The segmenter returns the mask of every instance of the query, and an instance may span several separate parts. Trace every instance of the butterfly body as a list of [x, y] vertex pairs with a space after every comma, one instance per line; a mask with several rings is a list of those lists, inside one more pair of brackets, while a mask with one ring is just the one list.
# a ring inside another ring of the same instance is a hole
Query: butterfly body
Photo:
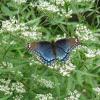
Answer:
[[79, 45], [79, 40], [78, 40], [74, 38], [69, 38], [71, 39], [61, 39], [55, 42], [54, 41], [50, 42], [47, 41], [33, 42], [28, 45], [28, 49], [32, 52], [36, 52], [41, 59], [44, 64], [51, 65], [56, 60], [64, 61], [64, 63], [67, 59], [68, 60], [70, 53], [74, 47], [77, 47], [75, 46]]

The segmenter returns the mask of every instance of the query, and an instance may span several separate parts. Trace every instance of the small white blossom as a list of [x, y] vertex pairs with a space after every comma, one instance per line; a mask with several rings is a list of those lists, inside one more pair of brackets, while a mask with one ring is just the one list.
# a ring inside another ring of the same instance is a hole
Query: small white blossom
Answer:
[[59, 11], [58, 7], [53, 4], [50, 4], [50, 2], [44, 1], [39, 0], [39, 2], [34, 4], [31, 3], [30, 5], [34, 7], [35, 6], [36, 6], [40, 9], [45, 10], [43, 9], [54, 12], [58, 12]]
[[100, 94], [100, 87], [97, 87], [92, 89], [95, 91], [99, 96]]
[[37, 94], [35, 98], [35, 99], [44, 100], [54, 100], [54, 99], [51, 93], [47, 93], [49, 94]]
[[86, 57], [90, 58], [100, 55], [100, 50], [93, 50], [89, 49], [88, 49], [86, 54], [85, 52]]
[[7, 94], [11, 95], [12, 93], [10, 90], [9, 83], [10, 85], [10, 80], [8, 79], [9, 80], [1, 79], [0, 80], [0, 91], [2, 91], [5, 95], [9, 95]]
[[[60, 8], [59, 10], [59, 7], [57, 5], [62, 4], [60, 5], [64, 5], [64, 1], [63, 0], [59, 0], [58, 2], [58, 0], [54, 1], [52, 1], [56, 3], [56, 6], [54, 3], [47, 2], [47, 1], [40, 0], [37, 2], [32, 4], [31, 2], [30, 5], [30, 6], [34, 7], [37, 6], [39, 10], [40, 9], [43, 10], [47, 10], [47, 11], [56, 13], [61, 16], [71, 17], [72, 11], [73, 10], [68, 10], [68, 11], [67, 13], [64, 9]], [[58, 12], [62, 12], [62, 14], [60, 13]]]
[[23, 96], [24, 95], [16, 95], [18, 96], [14, 96], [13, 99], [16, 100], [22, 100]]
[[40, 83], [41, 86], [44, 86], [48, 88], [53, 88], [54, 87], [54, 83], [52, 81], [44, 79], [45, 78], [39, 78], [38, 74], [37, 76], [33, 74], [32, 75], [32, 76], [36, 81]]
[[12, 0], [19, 4], [26, 3], [27, 0]]
[[6, 95], [11, 95], [13, 92], [14, 91], [18, 93], [25, 93], [24, 85], [20, 82], [16, 81], [18, 82], [13, 83], [12, 84], [10, 79], [6, 80], [7, 79], [0, 79], [0, 91], [1, 91]]
[[13, 64], [9, 62], [2, 62], [3, 66], [5, 66], [9, 68], [13, 68]]
[[77, 26], [76, 33], [81, 40], [90, 40], [95, 41], [97, 39], [91, 30], [86, 27], [85, 25], [79, 24]]
[[15, 17], [11, 18], [9, 19], [11, 20], [2, 21], [2, 30], [7, 31], [13, 32], [18, 30], [22, 30], [23, 31], [28, 29], [28, 27], [24, 24], [26, 23], [19, 23], [18, 20], [15, 19]]
[[85, 54], [86, 57], [90, 58], [95, 57], [100, 55], [100, 49], [95, 50], [97, 49], [91, 49], [86, 46], [80, 46], [77, 48], [84, 50], [85, 50], [86, 53]]
[[42, 33], [34, 31], [30, 32], [29, 31], [26, 31], [22, 32], [22, 35], [35, 39], [37, 39], [41, 37]]
[[65, 2], [63, 1], [65, 0], [55, 0], [57, 5], [62, 5], [63, 6]]
[[85, 52], [85, 56], [89, 58], [95, 57], [96, 55], [94, 51], [89, 49], [88, 50], [86, 54]]
[[47, 66], [50, 68], [55, 69], [59, 71], [60, 74], [61, 72], [61, 75], [66, 76], [70, 76], [70, 74], [74, 69], [75, 71], [76, 66], [72, 64], [70, 60], [68, 60], [65, 64], [59, 65], [61, 64], [55, 64], [51, 66]]
[[75, 71], [76, 66], [74, 65], [69, 61], [67, 63], [60, 67], [59, 72], [64, 76], [70, 76], [70, 74], [74, 69]]
[[48, 88], [53, 88], [53, 84], [54, 86], [53, 82], [49, 81], [51, 80], [42, 79], [42, 78], [38, 81]]
[[15, 72], [19, 75], [21, 76], [19, 77], [23, 77], [23, 75], [21, 71], [20, 71]]
[[11, 91], [12, 90], [16, 90], [17, 93], [25, 93], [24, 85], [22, 83], [18, 82], [14, 83], [12, 83]]
[[0, 91], [4, 92], [5, 95], [9, 94], [10, 95], [13, 93], [11, 92], [9, 86], [7, 85], [0, 85]]
[[76, 90], [72, 91], [74, 92], [70, 92], [68, 95], [70, 96], [68, 96], [63, 100], [79, 100], [81, 94]]

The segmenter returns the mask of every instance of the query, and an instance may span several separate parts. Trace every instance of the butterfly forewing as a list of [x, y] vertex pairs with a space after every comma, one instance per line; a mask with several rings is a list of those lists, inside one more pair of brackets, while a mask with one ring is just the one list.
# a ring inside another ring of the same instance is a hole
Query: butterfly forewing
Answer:
[[46, 41], [42, 41], [44, 42], [35, 42], [31, 43], [29, 47], [30, 47], [29, 50], [33, 51], [31, 52], [36, 52], [40, 57], [42, 61], [43, 62], [48, 65], [52, 63], [55, 59], [55, 55], [53, 54], [52, 47], [51, 43]]

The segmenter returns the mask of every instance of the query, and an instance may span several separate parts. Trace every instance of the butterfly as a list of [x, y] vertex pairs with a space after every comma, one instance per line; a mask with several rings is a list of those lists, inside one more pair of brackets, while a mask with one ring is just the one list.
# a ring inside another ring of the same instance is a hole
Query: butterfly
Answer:
[[63, 62], [67, 61], [69, 57], [70, 53], [74, 48], [80, 44], [79, 40], [75, 38], [68, 38], [70, 39], [63, 38], [65, 39], [60, 39], [54, 42], [55, 41], [49, 42], [47, 41], [33, 42], [27, 45], [29, 46], [27, 47], [29, 51], [31, 51], [33, 53], [35, 52], [40, 58], [40, 59], [44, 64], [49, 65], [53, 64], [56, 60]]

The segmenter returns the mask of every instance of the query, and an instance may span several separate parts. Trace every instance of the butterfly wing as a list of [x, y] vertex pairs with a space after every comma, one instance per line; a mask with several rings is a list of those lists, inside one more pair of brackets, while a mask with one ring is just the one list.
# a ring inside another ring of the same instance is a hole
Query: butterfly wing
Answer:
[[68, 60], [70, 53], [74, 47], [76, 47], [79, 43], [79, 41], [78, 40], [74, 38], [69, 38], [71, 39], [61, 39], [57, 41], [56, 40], [55, 46], [56, 44], [56, 59], [61, 59], [59, 60], [64, 61]]
[[54, 62], [55, 58], [55, 56], [52, 50], [52, 47], [50, 42], [44, 41], [40, 41], [42, 42], [32, 42], [32, 43], [28, 45], [29, 50], [33, 52], [36, 52], [41, 59], [43, 63], [49, 65]]
[[70, 52], [69, 54], [69, 52], [67, 53], [62, 49], [58, 47], [56, 47], [56, 59], [61, 60], [59, 61], [64, 61], [65, 62], [69, 57]]

